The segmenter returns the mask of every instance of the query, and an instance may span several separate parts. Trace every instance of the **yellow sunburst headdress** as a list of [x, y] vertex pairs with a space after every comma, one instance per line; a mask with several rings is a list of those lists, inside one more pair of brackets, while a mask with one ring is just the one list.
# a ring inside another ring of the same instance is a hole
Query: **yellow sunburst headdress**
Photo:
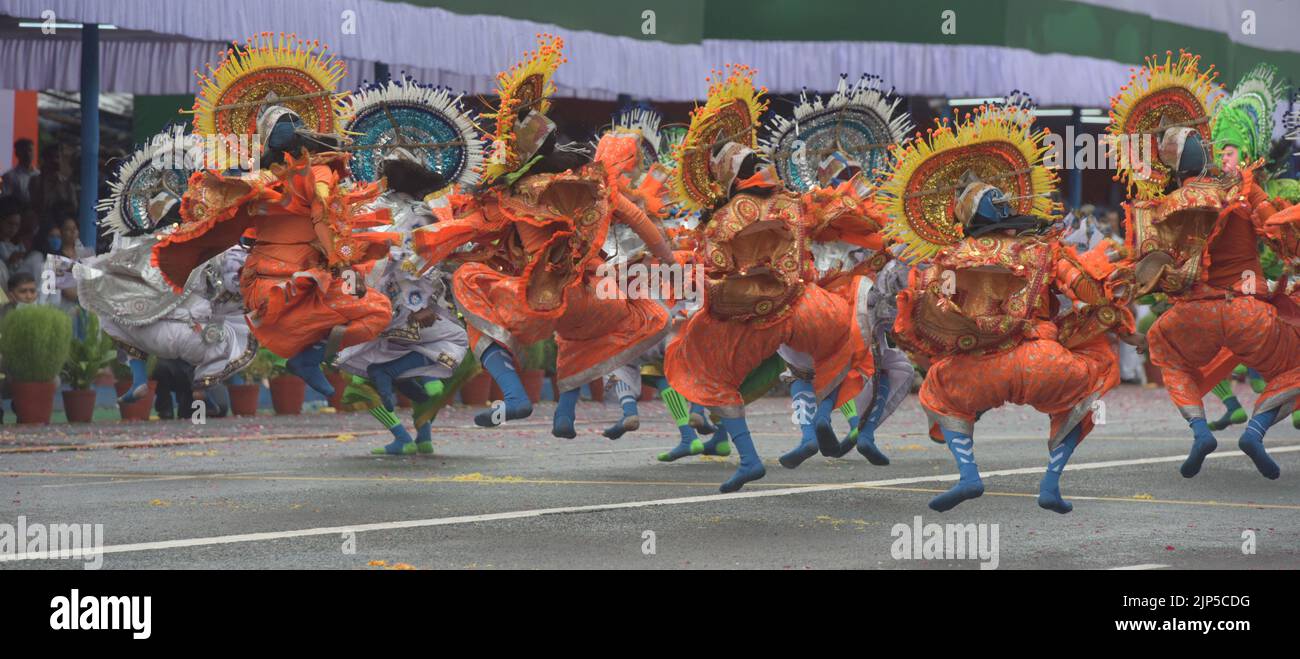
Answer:
[[890, 172], [878, 193], [891, 219], [884, 229], [886, 235], [903, 243], [905, 258], [929, 258], [944, 248], [960, 242], [966, 234], [958, 212], [959, 193], [973, 185], [991, 186], [1001, 191], [1008, 202], [1011, 213], [1051, 221], [1060, 210], [1060, 203], [1051, 196], [1057, 185], [1057, 176], [1043, 162], [1049, 148], [1045, 143], [1047, 129], [1034, 131], [1026, 118], [1033, 114], [1004, 106], [981, 108], [955, 125], [945, 121], [893, 150]]
[[1171, 128], [1191, 128], [1200, 134], [1203, 145], [1211, 144], [1211, 119], [1222, 96], [1222, 86], [1214, 81], [1217, 75], [1212, 65], [1203, 72], [1199, 70], [1199, 56], [1181, 50], [1176, 60], [1171, 51], [1167, 51], [1163, 63], [1156, 56], [1148, 57], [1143, 68], [1135, 70], [1130, 81], [1112, 101], [1111, 122], [1106, 130], [1117, 157], [1117, 172], [1115, 178], [1133, 189], [1138, 199], [1149, 199], [1162, 193], [1172, 175], [1172, 168], [1159, 157], [1161, 135]]
[[732, 141], [755, 151], [758, 147], [757, 132], [761, 116], [767, 108], [767, 102], [760, 97], [767, 92], [765, 88], [755, 88], [753, 80], [755, 69], [741, 65], [728, 65], [725, 71], [714, 71], [711, 78], [707, 102], [692, 111], [690, 125], [684, 138], [677, 146], [672, 182], [673, 195], [688, 210], [698, 210], [712, 207], [727, 197], [728, 191], [714, 177], [709, 167], [714, 145]]
[[201, 135], [221, 136], [225, 139], [258, 135], [258, 120], [262, 111], [269, 106], [279, 106], [297, 113], [305, 127], [315, 132], [331, 134], [339, 133], [346, 118], [346, 92], [338, 93], [337, 88], [346, 71], [345, 63], [328, 54], [328, 48], [316, 41], [306, 42], [292, 34], [264, 32], [247, 40], [244, 45], [227, 50], [217, 67], [207, 66], [208, 74], [195, 72], [201, 84], [193, 108], [195, 132]]
[[516, 124], [518, 111], [534, 110], [543, 117], [550, 109], [550, 97], [557, 90], [552, 78], [559, 66], [567, 61], [563, 54], [563, 38], [547, 34], [537, 34], [538, 49], [525, 53], [523, 60], [497, 76], [499, 103], [496, 112], [482, 115], [496, 118], [496, 125], [483, 174], [484, 181], [489, 182], [521, 168], [541, 145], [545, 135], [538, 140], [536, 135], [520, 135]]

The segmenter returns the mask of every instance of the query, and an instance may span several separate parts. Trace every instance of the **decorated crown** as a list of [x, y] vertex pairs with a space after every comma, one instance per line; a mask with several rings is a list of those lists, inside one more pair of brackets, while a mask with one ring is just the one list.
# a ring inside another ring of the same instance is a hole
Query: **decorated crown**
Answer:
[[[316, 41], [306, 42], [291, 34], [265, 32], [247, 40], [245, 44], [228, 49], [216, 69], [209, 66], [207, 75], [195, 71], [201, 84], [193, 108], [195, 133], [231, 137], [258, 135], [258, 119], [264, 109], [273, 106], [285, 108], [298, 115], [306, 128], [319, 133], [339, 133], [345, 119], [345, 94], [336, 93], [337, 87], [346, 70], [345, 64], [327, 53], [327, 48]], [[225, 167], [228, 154], [215, 153], [217, 164]]]
[[483, 170], [485, 182], [518, 170], [542, 143], [524, 144], [533, 141], [529, 135], [520, 135], [516, 128], [517, 114], [522, 110], [532, 110], [543, 116], [550, 110], [549, 97], [557, 90], [552, 78], [560, 65], [567, 61], [563, 55], [563, 39], [549, 34], [537, 34], [538, 49], [525, 53], [523, 60], [497, 76], [499, 103], [496, 112], [483, 115], [496, 118], [496, 127], [493, 136], [492, 150]]
[[1244, 75], [1226, 101], [1220, 104], [1211, 124], [1211, 131], [1216, 147], [1221, 148], [1226, 145], [1235, 145], [1241, 152], [1242, 160], [1248, 163], [1266, 155], [1271, 147], [1274, 111], [1286, 94], [1286, 86], [1275, 67], [1265, 63], [1261, 63]]
[[760, 118], [768, 104], [760, 98], [767, 90], [753, 86], [754, 69], [741, 65], [728, 65], [725, 72], [714, 71], [711, 77], [708, 98], [705, 104], [692, 110], [690, 125], [682, 141], [676, 148], [676, 160], [672, 178], [674, 195], [686, 209], [695, 210], [711, 207], [726, 199], [729, 191], [716, 180], [709, 166], [714, 146], [728, 142], [740, 144], [750, 149], [757, 149], [757, 130]]
[[197, 152], [202, 146], [194, 134], [185, 134], [182, 126], [173, 125], [166, 128], [137, 149], [117, 170], [110, 183], [110, 195], [96, 204], [96, 209], [104, 214], [99, 222], [105, 231], [120, 234], [150, 232], [157, 228], [168, 210], [179, 203], [188, 186], [188, 180], [193, 171], [192, 167], [202, 159]]
[[804, 91], [793, 111], [793, 118], [777, 115], [768, 124], [768, 137], [761, 142], [763, 152], [774, 165], [784, 184], [791, 189], [806, 192], [818, 186], [818, 166], [824, 158], [837, 154], [854, 161], [868, 175], [888, 165], [888, 148], [902, 141], [912, 127], [909, 114], [897, 111], [901, 98], [883, 90], [880, 77], [865, 75], [852, 85], [842, 74], [837, 90], [824, 104], [821, 97]]
[[406, 79], [367, 87], [349, 98], [349, 110], [352, 117], [345, 129], [353, 135], [351, 170], [357, 180], [372, 181], [380, 179], [379, 164], [394, 149], [405, 149], [429, 170], [437, 172], [450, 184], [475, 185], [480, 178], [484, 156], [484, 143], [472, 113], [462, 105], [460, 96], [445, 88], [428, 86]]
[[1176, 60], [1170, 50], [1162, 63], [1155, 57], [1148, 57], [1143, 68], [1135, 70], [1130, 81], [1112, 101], [1111, 120], [1107, 130], [1118, 159], [1116, 179], [1133, 188], [1138, 199], [1150, 199], [1162, 193], [1173, 174], [1172, 168], [1160, 159], [1151, 156], [1158, 152], [1162, 135], [1169, 129], [1191, 128], [1200, 134], [1203, 143], [1211, 143], [1210, 119], [1221, 96], [1222, 87], [1213, 81], [1217, 74], [1211, 65], [1204, 73], [1199, 70], [1199, 56], [1183, 51]]
[[981, 108], [955, 125], [945, 121], [893, 150], [891, 171], [880, 187], [879, 194], [892, 220], [884, 227], [884, 234], [903, 243], [905, 258], [929, 258], [944, 248], [960, 242], [966, 235], [959, 215], [959, 194], [974, 185], [996, 188], [1008, 202], [1012, 213], [1051, 221], [1060, 210], [1060, 203], [1051, 197], [1058, 183], [1055, 173], [1044, 165], [1046, 129], [1034, 131], [1024, 118], [1033, 116], [1008, 106]]

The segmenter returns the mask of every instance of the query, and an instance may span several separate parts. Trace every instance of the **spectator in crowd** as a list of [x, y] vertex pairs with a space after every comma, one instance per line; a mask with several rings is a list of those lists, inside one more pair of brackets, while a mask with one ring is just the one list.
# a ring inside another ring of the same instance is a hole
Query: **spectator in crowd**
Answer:
[[34, 145], [31, 139], [23, 138], [14, 142], [14, 152], [18, 164], [3, 175], [3, 187], [6, 195], [11, 195], [25, 203], [30, 201], [31, 182], [40, 172], [33, 165]]
[[40, 220], [49, 220], [52, 212], [59, 208], [70, 207], [76, 210], [78, 190], [73, 174], [71, 150], [62, 148], [58, 143], [49, 143], [41, 147], [40, 173], [31, 183], [31, 203]]
[[8, 281], [21, 264], [27, 250], [19, 244], [19, 236], [21, 229], [23, 204], [16, 196], [0, 197], [0, 262], [5, 267], [1, 273], [4, 277], [5, 282], [1, 282], [7, 290]]
[[1080, 209], [1078, 223], [1073, 231], [1067, 234], [1063, 241], [1066, 244], [1074, 246], [1078, 251], [1083, 252], [1090, 250], [1106, 238], [1118, 239], [1118, 213], [1113, 210], [1104, 210], [1101, 214], [1102, 218], [1110, 217], [1109, 224], [1104, 219], [1099, 219], [1094, 207], [1089, 204]]

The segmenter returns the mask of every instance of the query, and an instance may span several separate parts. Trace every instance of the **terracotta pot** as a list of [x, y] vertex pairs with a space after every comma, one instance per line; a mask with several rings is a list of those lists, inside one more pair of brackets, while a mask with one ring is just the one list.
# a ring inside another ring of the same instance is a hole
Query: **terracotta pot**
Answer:
[[345, 390], [350, 380], [349, 376], [339, 371], [327, 370], [325, 374], [335, 392], [328, 400], [329, 405], [337, 410], [342, 410], [342, 401]]
[[643, 402], [655, 400], [658, 396], [658, 390], [654, 387], [646, 384], [642, 384], [640, 395], [638, 401]]
[[604, 402], [604, 378], [594, 380], [588, 385], [591, 399], [594, 402]]
[[56, 385], [54, 381], [42, 382], [15, 382], [10, 385], [13, 398], [13, 405], [19, 424], [48, 424], [52, 415]]
[[529, 398], [532, 403], [536, 404], [540, 402], [542, 389], [545, 376], [545, 371], [538, 369], [533, 370], [525, 370], [520, 373], [520, 378]]
[[396, 392], [397, 406], [400, 409], [411, 409], [413, 404], [410, 399], [400, 392]]
[[470, 406], [482, 406], [487, 404], [489, 398], [492, 382], [490, 374], [485, 371], [477, 374], [466, 381], [460, 390], [461, 399], [464, 404]]
[[300, 377], [292, 375], [282, 375], [269, 379], [273, 407], [277, 415], [300, 415], [305, 398], [306, 384]]
[[[156, 393], [157, 382], [149, 379], [148, 384], [149, 392], [139, 400], [129, 404], [118, 403], [121, 419], [127, 421], [149, 420]], [[119, 397], [127, 392], [132, 382], [119, 380], [115, 384], [115, 389]]]
[[94, 413], [96, 398], [96, 392], [92, 389], [80, 389], [62, 391], [63, 403], [67, 419], [71, 423], [86, 423], [92, 421]]
[[227, 385], [231, 402], [232, 414], [236, 416], [257, 416], [261, 386], [255, 383], [247, 383], [245, 384], [235, 384]]
[[489, 401], [499, 401], [504, 399], [504, 392], [494, 379], [490, 380]]

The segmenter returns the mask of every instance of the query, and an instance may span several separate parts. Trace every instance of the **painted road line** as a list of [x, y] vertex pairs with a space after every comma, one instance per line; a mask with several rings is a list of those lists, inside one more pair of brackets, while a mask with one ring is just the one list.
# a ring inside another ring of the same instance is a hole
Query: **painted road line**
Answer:
[[[768, 498], [801, 494], [956, 481], [958, 474], [887, 479], [840, 484], [830, 484], [801, 487], [602, 504], [560, 507], [438, 518], [410, 520], [291, 530], [148, 542], [105, 546], [101, 552], [106, 554], [149, 551], [276, 540], [294, 538], [457, 525], [517, 519], [536, 518], [552, 515], [589, 513], [748, 499]], [[1186, 458], [1182, 455], [1073, 464], [1070, 470], [1083, 470], [1178, 462]], [[46, 552], [0, 555], [0, 562], [53, 558], [72, 558], [72, 550], [58, 552], [58, 557]], [[1041, 473], [1042, 466], [991, 471], [984, 474], [984, 478]], [[1273, 454], [1300, 451], [1300, 445], [1272, 448]], [[1211, 454], [1208, 458], [1247, 457], [1236, 453]]]
[[1151, 570], [1169, 568], [1172, 566], [1161, 564], [1141, 564], [1137, 565], [1109, 568], [1111, 570]]

